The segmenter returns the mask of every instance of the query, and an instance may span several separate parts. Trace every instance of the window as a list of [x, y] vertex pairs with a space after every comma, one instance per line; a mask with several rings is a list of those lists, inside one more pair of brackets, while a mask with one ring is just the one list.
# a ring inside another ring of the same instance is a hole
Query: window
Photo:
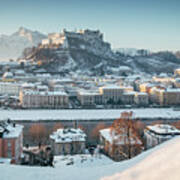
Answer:
[[10, 139], [7, 143], [7, 157], [10, 158], [11, 158], [12, 154], [11, 149], [12, 151], [11, 143]]

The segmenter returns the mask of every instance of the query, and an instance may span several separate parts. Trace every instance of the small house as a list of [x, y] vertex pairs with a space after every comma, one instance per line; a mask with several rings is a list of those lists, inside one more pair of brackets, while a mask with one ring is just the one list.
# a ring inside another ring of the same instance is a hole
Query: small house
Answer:
[[78, 129], [70, 128], [65, 128], [63, 129], [59, 129], [51, 134], [50, 136], [51, 144], [54, 155], [58, 155], [75, 154], [80, 154], [84, 153], [85, 149], [86, 137], [86, 135], [81, 129], [77, 128]]

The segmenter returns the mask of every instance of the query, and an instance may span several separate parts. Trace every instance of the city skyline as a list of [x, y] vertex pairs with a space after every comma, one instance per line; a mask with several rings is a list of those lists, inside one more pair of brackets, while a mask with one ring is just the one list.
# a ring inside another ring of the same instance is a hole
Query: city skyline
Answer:
[[33, 1], [25, 1], [21, 0], [17, 1], [12, 1], [8, 0], [1, 3], [0, 12], [0, 19], [1, 23], [0, 34], [13, 34], [18, 28], [22, 26], [32, 30], [36, 30], [43, 33], [60, 32], [64, 27], [68, 30], [83, 29], [91, 29], [95, 30], [99, 29], [104, 35], [106, 41], [110, 42], [113, 48], [130, 48], [149, 49], [154, 51], [165, 50], [170, 50], [175, 51], [179, 50], [179, 46], [180, 38], [179, 34], [180, 28], [180, 23], [177, 22], [180, 17], [180, 3], [176, 0], [169, 1], [165, 0], [160, 0], [157, 2], [154, 0], [150, 2], [146, 0], [137, 0], [132, 2], [129, 0], [126, 1], [118, 0], [109, 1], [105, 0], [96, 2], [94, 1], [85, 1], [79, 0], [75, 1], [71, 0], [65, 1], [64, 0], [60, 1], [55, 0], [51, 1], [43, 0]]

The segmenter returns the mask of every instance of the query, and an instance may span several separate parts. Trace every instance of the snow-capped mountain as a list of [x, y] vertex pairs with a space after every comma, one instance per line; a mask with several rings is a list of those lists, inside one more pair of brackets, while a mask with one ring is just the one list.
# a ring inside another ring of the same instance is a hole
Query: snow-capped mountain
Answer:
[[41, 42], [42, 38], [43, 39], [47, 37], [43, 34], [36, 31], [32, 31], [22, 27], [20, 27], [19, 30], [11, 35], [1, 35], [0, 38], [0, 60], [3, 61], [11, 59], [17, 59], [22, 53], [24, 49], [28, 47], [37, 46], [37, 44]]

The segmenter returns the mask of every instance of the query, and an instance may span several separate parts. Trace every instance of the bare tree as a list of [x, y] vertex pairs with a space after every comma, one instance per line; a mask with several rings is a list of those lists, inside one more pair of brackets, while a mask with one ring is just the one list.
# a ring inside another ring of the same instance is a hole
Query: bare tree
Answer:
[[155, 121], [154, 121], [150, 124], [152, 125], [163, 124], [165, 122], [162, 120], [157, 120]]
[[91, 137], [94, 139], [95, 139], [96, 142], [98, 142], [99, 136], [99, 131], [108, 127], [103, 123], [99, 123], [96, 127], [92, 129], [91, 133]]
[[78, 128], [85, 132], [86, 131], [85, 127], [81, 126], [83, 125], [78, 125]]
[[173, 122], [172, 125], [176, 127], [178, 129], [180, 129], [180, 121], [176, 121], [178, 122]]
[[140, 137], [143, 137], [144, 133], [145, 125], [146, 127], [145, 123], [141, 122], [143, 121], [137, 120], [138, 121], [134, 122], [135, 130], [136, 128], [137, 132]]
[[136, 123], [133, 119], [133, 112], [122, 112], [121, 115], [121, 117], [113, 122], [111, 129], [111, 133], [113, 141], [112, 144], [113, 144], [112, 149], [112, 153], [116, 154], [120, 154], [124, 159], [129, 159], [133, 156], [139, 153], [141, 150], [142, 143], [138, 134], [136, 127]]
[[35, 123], [33, 124], [32, 124], [29, 130], [29, 133], [31, 137], [32, 142], [36, 144], [41, 143], [46, 141], [48, 137], [48, 132], [46, 130], [45, 126], [43, 124], [39, 123]]
[[63, 129], [65, 127], [60, 123], [56, 123], [53, 128], [53, 132], [56, 131], [58, 130], [56, 129]]

